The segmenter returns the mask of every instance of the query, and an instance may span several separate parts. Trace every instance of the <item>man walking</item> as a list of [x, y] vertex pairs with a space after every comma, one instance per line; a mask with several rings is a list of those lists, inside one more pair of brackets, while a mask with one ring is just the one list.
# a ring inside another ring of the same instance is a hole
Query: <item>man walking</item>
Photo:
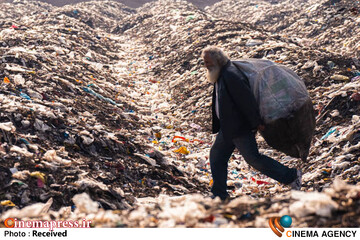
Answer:
[[214, 197], [219, 196], [223, 201], [228, 197], [227, 188], [227, 173], [228, 161], [236, 146], [247, 163], [262, 173], [286, 185], [290, 185], [292, 189], [300, 190], [301, 186], [301, 171], [294, 168], [288, 168], [275, 160], [259, 153], [256, 141], [255, 136], [257, 130], [263, 131], [265, 127], [262, 122], [258, 105], [252, 92], [247, 78], [229, 59], [225, 53], [217, 47], [211, 46], [203, 49], [202, 56], [207, 72], [207, 78], [214, 86], [212, 102], [212, 133], [218, 133], [210, 151], [210, 163], [213, 180], [213, 185], [211, 191]]

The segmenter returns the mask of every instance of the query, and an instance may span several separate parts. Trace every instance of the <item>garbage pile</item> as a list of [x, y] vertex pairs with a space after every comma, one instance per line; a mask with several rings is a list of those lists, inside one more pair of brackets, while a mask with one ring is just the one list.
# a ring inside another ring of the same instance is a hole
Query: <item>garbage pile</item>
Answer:
[[[90, 2], [60, 7], [43, 8], [35, 3], [32, 16], [5, 17], [0, 27], [0, 81], [0, 149], [1, 219], [11, 214], [20, 218], [63, 218], [88, 218], [96, 220], [94, 226], [160, 227], [189, 226], [264, 226], [265, 219], [296, 203], [310, 208], [306, 215], [297, 216], [307, 226], [359, 226], [356, 210], [359, 176], [360, 139], [359, 96], [359, 59], [355, 56], [345, 55], [311, 45], [305, 46], [281, 34], [272, 33], [247, 23], [241, 23], [217, 18], [184, 1], [158, 0], [135, 10], [113, 2]], [[269, 148], [259, 135], [258, 140], [260, 151], [292, 167], [301, 165], [304, 174], [303, 193], [290, 193], [288, 188], [250, 168], [236, 150], [229, 160], [229, 192], [234, 199], [227, 206], [207, 197], [212, 182], [208, 155], [215, 136], [210, 134], [210, 111], [212, 86], [207, 81], [200, 57], [201, 51], [206, 45], [220, 45], [232, 59], [247, 58], [264, 58], [291, 68], [304, 80], [317, 111], [317, 123], [313, 145], [306, 163]], [[6, 7], [28, 5], [28, 1], [18, 1]], [[344, 180], [340, 188], [335, 188], [334, 177]], [[319, 216], [315, 210], [319, 204], [326, 206]], [[38, 214], [27, 216], [32, 207], [39, 209]], [[333, 223], [324, 223], [329, 217], [336, 217]], [[347, 190], [352, 197], [343, 200]], [[323, 203], [314, 203], [314, 199], [323, 199]], [[341, 203], [350, 199], [347, 206]]]
[[[52, 197], [54, 198], [53, 208], [71, 204], [71, 198], [78, 192], [86, 191], [107, 209], [121, 209], [126, 208], [135, 201], [134, 196], [156, 195], [160, 192], [162, 185], [171, 192], [175, 192], [178, 184], [183, 184], [190, 193], [195, 186], [201, 190], [201, 184], [180, 178], [185, 174], [170, 163], [159, 165], [149, 161], [141, 147], [134, 140], [141, 125], [152, 125], [151, 120], [142, 120], [133, 112], [138, 109], [133, 100], [128, 99], [129, 89], [136, 85], [127, 78], [119, 78], [120, 74], [131, 72], [128, 68], [119, 65], [131, 65], [129, 61], [122, 56], [126, 43], [109, 38], [108, 34], [99, 29], [95, 30], [91, 27], [75, 18], [67, 16], [60, 8], [43, 15], [33, 15], [17, 19], [15, 24], [11, 24], [1, 29], [0, 36], [2, 40], [1, 53], [1, 83], [0, 94], [1, 107], [0, 126], [2, 179], [1, 186], [3, 193], [2, 198], [9, 200], [18, 207], [23, 207], [32, 203], [45, 201]], [[142, 191], [144, 187], [148, 188], [147, 192]], [[37, 12], [42, 12], [40, 5]], [[77, 4], [76, 9], [82, 10]]]
[[112, 28], [116, 26], [117, 22], [121, 21], [124, 17], [132, 14], [136, 12], [136, 10], [126, 6], [121, 3], [113, 1], [103, 1], [99, 2], [94, 1], [90, 2], [83, 2], [73, 5], [65, 5], [58, 10], [63, 14], [76, 19], [92, 28], [100, 28], [105, 31], [110, 32]]
[[70, 207], [63, 207], [58, 211], [54, 211], [50, 208], [53, 202], [52, 198], [45, 203], [37, 203], [19, 210], [14, 208], [4, 213], [1, 217], [1, 221], [10, 217], [25, 220], [57, 220], [70, 219], [81, 222], [85, 219], [91, 222], [91, 227], [159, 227], [163, 228], [176, 227], [203, 227], [207, 228], [216, 227], [268, 227], [268, 218], [291, 214], [293, 221], [292, 225], [298, 227], [358, 227], [360, 223], [358, 203], [360, 203], [360, 187], [349, 185], [338, 178], [331, 187], [326, 189], [322, 192], [307, 192], [293, 191], [278, 195], [271, 199], [262, 198], [255, 200], [246, 195], [235, 199], [227, 203], [222, 202], [219, 198], [213, 199], [196, 194], [172, 197], [162, 194], [155, 198], [141, 198], [132, 210], [106, 210], [102, 208], [85, 193], [75, 195], [72, 199], [75, 205], [74, 210]]
[[55, 8], [54, 7], [54, 6], [50, 4], [42, 2], [36, 1], [31, 1], [15, 0], [11, 3], [1, 3], [2, 10], [1, 8], [2, 17], [1, 22], [3, 22], [3, 24], [13, 23], [14, 20], [21, 17], [37, 14], [40, 15], [43, 13], [50, 11]]
[[321, 49], [325, 49], [346, 56], [350, 56], [359, 58], [359, 37], [360, 11], [360, 2], [351, 0], [323, 0], [319, 1], [315, 0], [295, 0], [275, 1], [253, 0], [238, 1], [230, 0], [224, 0], [206, 8], [207, 12], [217, 17], [222, 18], [230, 19], [234, 21], [250, 23], [267, 31], [275, 34], [279, 34], [294, 41], [299, 43], [304, 46], [312, 46]]

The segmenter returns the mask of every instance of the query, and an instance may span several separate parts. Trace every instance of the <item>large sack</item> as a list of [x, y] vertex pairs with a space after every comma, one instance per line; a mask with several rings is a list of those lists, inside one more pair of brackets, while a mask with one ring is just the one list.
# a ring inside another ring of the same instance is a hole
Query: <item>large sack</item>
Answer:
[[306, 160], [308, 155], [312, 137], [315, 127], [315, 114], [312, 103], [304, 83], [292, 70], [284, 66], [276, 64], [268, 60], [256, 59], [245, 59], [232, 62], [248, 77], [250, 86], [259, 105], [260, 114], [266, 125], [266, 129], [261, 134], [270, 146], [288, 155]]
[[294, 111], [298, 110], [310, 98], [304, 83], [292, 70], [284, 66], [276, 64], [268, 60], [258, 59], [243, 59], [245, 60], [233, 61], [234, 65], [244, 73], [249, 80], [250, 86], [259, 105], [260, 114], [266, 124], [280, 118], [286, 118]]
[[260, 132], [268, 144], [270, 146], [288, 155], [293, 157], [300, 158], [304, 161], [306, 161], [309, 151], [315, 127], [315, 111], [314, 111], [312, 102], [313, 101], [309, 100], [304, 103], [302, 107], [296, 111], [292, 115], [287, 118], [281, 118], [274, 121], [270, 123], [266, 124], [266, 129]]

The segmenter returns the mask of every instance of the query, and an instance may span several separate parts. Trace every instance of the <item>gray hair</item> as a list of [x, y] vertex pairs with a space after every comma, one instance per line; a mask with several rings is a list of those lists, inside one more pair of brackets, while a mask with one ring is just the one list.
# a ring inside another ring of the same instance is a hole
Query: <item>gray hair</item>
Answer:
[[203, 59], [205, 54], [209, 54], [213, 60], [215, 60], [219, 65], [221, 67], [223, 66], [228, 62], [229, 58], [223, 51], [223, 50], [216, 46], [209, 46], [204, 49], [203, 50], [201, 56]]

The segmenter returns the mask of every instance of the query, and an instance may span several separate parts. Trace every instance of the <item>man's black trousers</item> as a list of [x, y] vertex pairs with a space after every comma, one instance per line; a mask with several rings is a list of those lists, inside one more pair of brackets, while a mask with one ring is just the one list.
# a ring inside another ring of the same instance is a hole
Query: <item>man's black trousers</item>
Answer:
[[213, 185], [211, 191], [214, 196], [218, 196], [222, 199], [226, 199], [228, 195], [227, 190], [227, 175], [228, 161], [236, 146], [247, 163], [262, 173], [284, 184], [289, 184], [295, 180], [297, 175], [295, 168], [288, 168], [275, 160], [259, 153], [254, 133], [250, 131], [236, 138], [234, 138], [231, 144], [226, 142], [223, 137], [222, 131], [220, 129], [212, 146], [210, 152], [210, 163], [213, 181]]

